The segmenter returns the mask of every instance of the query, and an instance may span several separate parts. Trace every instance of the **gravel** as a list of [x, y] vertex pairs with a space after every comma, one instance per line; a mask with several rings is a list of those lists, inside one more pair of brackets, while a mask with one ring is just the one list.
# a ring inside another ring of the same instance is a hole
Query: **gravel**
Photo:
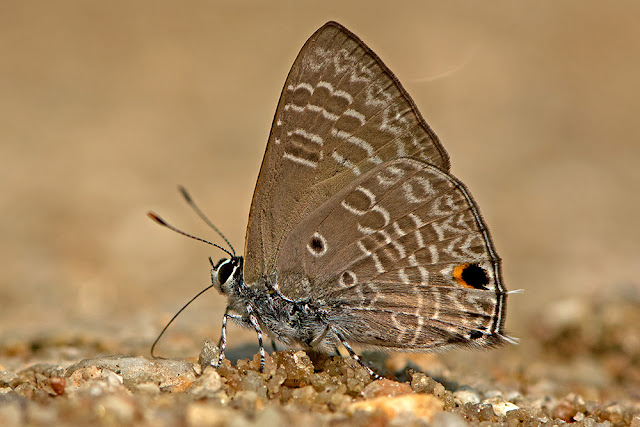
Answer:
[[[218, 349], [210, 340], [204, 341], [200, 357], [186, 360], [154, 359], [137, 356], [98, 354], [113, 344], [95, 345], [98, 338], [81, 340], [72, 336], [39, 336], [36, 342], [17, 342], [15, 336], [0, 343], [0, 425], [76, 424], [127, 425], [199, 425], [225, 426], [307, 424], [322, 425], [433, 425], [438, 426], [473, 425], [557, 425], [567, 423], [589, 426], [640, 426], [640, 299], [634, 294], [617, 299], [589, 298], [558, 301], [530, 323], [529, 337], [519, 346], [497, 352], [467, 353], [462, 362], [431, 355], [364, 353], [365, 360], [370, 360], [387, 378], [374, 381], [360, 365], [348, 357], [321, 355], [293, 349], [274, 352], [266, 357], [264, 373], [259, 372], [259, 355], [231, 362], [227, 359], [216, 369]], [[68, 364], [71, 354], [79, 360]]]

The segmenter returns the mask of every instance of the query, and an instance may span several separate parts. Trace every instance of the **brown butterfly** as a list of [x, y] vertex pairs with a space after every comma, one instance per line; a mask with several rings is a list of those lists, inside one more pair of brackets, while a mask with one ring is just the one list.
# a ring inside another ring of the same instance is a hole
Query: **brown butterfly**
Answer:
[[264, 362], [263, 334], [282, 342], [328, 352], [342, 344], [353, 358], [360, 360], [349, 344], [403, 351], [429, 351], [455, 347], [492, 347], [517, 341], [504, 333], [507, 292], [502, 280], [500, 261], [480, 212], [466, 187], [449, 173], [449, 157], [398, 80], [371, 49], [340, 24], [330, 21], [312, 35], [300, 51], [290, 71], [277, 108], [253, 198], [246, 237], [244, 257], [228, 251], [229, 256], [212, 265], [212, 285], [229, 300], [223, 322], [220, 361], [224, 355], [227, 318], [258, 332], [263, 368]]

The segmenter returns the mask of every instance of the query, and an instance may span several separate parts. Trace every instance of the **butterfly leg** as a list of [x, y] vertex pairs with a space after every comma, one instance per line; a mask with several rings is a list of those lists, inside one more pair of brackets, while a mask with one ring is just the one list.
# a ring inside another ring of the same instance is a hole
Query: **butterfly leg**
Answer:
[[257, 319], [251, 306], [247, 304], [246, 308], [249, 315], [249, 319], [255, 330], [258, 338], [260, 355], [260, 373], [264, 372], [266, 354], [263, 343], [263, 334], [261, 330]]
[[227, 320], [226, 317], [229, 313], [230, 308], [228, 305], [225, 310], [225, 312], [223, 316], [222, 327], [222, 332], [218, 342], [218, 348], [222, 348], [223, 337], [224, 337], [225, 345], [226, 347], [226, 324]]
[[227, 341], [226, 336], [226, 332], [227, 322], [229, 318], [237, 320], [242, 322], [242, 316], [233, 314], [229, 314], [229, 307], [227, 307], [224, 314], [222, 322], [221, 336], [219, 342], [220, 353], [218, 359], [218, 367], [222, 362], [224, 355]]
[[377, 374], [361, 360], [361, 359], [340, 334], [333, 329], [333, 332], [342, 345], [346, 348], [351, 358], [357, 361], [375, 380], [384, 378]]

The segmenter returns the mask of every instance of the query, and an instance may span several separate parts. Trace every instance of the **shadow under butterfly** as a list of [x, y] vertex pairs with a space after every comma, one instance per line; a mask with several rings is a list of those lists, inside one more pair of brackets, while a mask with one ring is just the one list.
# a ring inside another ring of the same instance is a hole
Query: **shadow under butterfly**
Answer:
[[[466, 187], [449, 173], [449, 156], [395, 76], [360, 39], [338, 23], [328, 22], [311, 36], [300, 51], [288, 75], [277, 108], [254, 194], [247, 228], [244, 257], [223, 249], [230, 256], [212, 264], [212, 285], [229, 300], [223, 320], [219, 364], [225, 356], [227, 319], [256, 331], [260, 345], [261, 371], [264, 367], [263, 333], [280, 342], [326, 352], [342, 346], [375, 377], [379, 377], [356, 355], [350, 344], [381, 349], [423, 352], [459, 347], [487, 348], [518, 342], [504, 333], [507, 291], [502, 281], [500, 261], [480, 212]], [[154, 213], [150, 217], [173, 229]]]

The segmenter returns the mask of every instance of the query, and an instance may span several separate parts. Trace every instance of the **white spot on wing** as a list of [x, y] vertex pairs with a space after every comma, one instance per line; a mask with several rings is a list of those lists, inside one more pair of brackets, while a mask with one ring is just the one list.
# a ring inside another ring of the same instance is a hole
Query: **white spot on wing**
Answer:
[[405, 171], [398, 167], [394, 166], [387, 167], [376, 175], [377, 180], [380, 185], [386, 188], [396, 184], [404, 177]]
[[295, 85], [289, 85], [287, 89], [290, 91], [294, 91], [298, 89], [302, 89], [307, 90], [310, 94], [313, 93], [313, 88], [309, 83], [301, 82], [294, 86]]
[[290, 160], [298, 164], [310, 167], [315, 168], [318, 166], [317, 162], [312, 161], [307, 159], [296, 156], [293, 155], [287, 152], [283, 152], [283, 158]]
[[359, 191], [369, 198], [369, 207], [365, 210], [359, 209], [348, 204], [345, 198], [342, 200], [341, 204], [345, 209], [354, 214], [360, 216], [364, 215], [371, 207], [375, 205], [376, 201], [375, 195], [368, 189], [362, 186], [358, 186], [354, 191]]
[[411, 213], [407, 216], [410, 218], [414, 221], [416, 228], [414, 232], [416, 239], [417, 244], [419, 248], [424, 248], [425, 246], [424, 240], [422, 235], [420, 231], [420, 228], [422, 228], [424, 224], [420, 218], [420, 217], [413, 213]]
[[332, 134], [334, 137], [342, 139], [357, 147], [363, 149], [367, 154], [367, 159], [374, 164], [378, 164], [382, 163], [382, 159], [376, 155], [373, 146], [363, 139], [355, 136], [348, 132], [336, 129], [332, 129]]
[[435, 244], [432, 244], [428, 246], [428, 248], [431, 254], [431, 261], [434, 265], [435, 264], [439, 262], [439, 255]]
[[362, 127], [363, 126], [364, 126], [366, 122], [366, 118], [365, 115], [353, 109], [347, 109], [343, 114], [346, 116], [352, 117], [360, 121]]
[[[380, 229], [384, 228], [389, 225], [390, 219], [390, 214], [386, 209], [379, 205], [376, 205], [368, 211], [373, 212], [377, 212], [383, 217], [384, 221], [383, 225]], [[367, 226], [364, 226], [360, 223], [358, 223], [358, 230], [364, 234], [371, 234], [377, 230]], [[389, 236], [388, 235], [385, 231], [385, 235]], [[382, 229], [380, 232], [383, 233]], [[389, 240], [391, 238], [387, 237]]]
[[[355, 286], [358, 282], [356, 274], [349, 270], [347, 270], [342, 274], [340, 275], [339, 280], [339, 284], [344, 288], [349, 288]], [[345, 282], [345, 275], [349, 276], [351, 279], [351, 284], [347, 285]]]
[[323, 138], [316, 134], [307, 131], [301, 128], [297, 128], [293, 131], [286, 134], [289, 136], [295, 135], [300, 136], [308, 140], [321, 146], [323, 145]]
[[[415, 176], [403, 184], [402, 187], [405, 198], [410, 202], [415, 203], [422, 203], [431, 199], [436, 193], [436, 192], [431, 183], [428, 179], [420, 176]], [[416, 190], [421, 190], [421, 194], [416, 194]]]
[[333, 151], [332, 156], [333, 159], [341, 166], [351, 169], [353, 173], [357, 176], [361, 175], [361, 172], [359, 168], [353, 163], [347, 159], [345, 158], [335, 151]]
[[371, 257], [374, 262], [376, 269], [379, 274], [385, 273], [386, 270], [385, 270], [380, 261], [378, 256], [374, 253], [367, 249], [361, 241], [357, 241], [357, 245], [360, 249], [365, 255], [367, 257]]
[[398, 276], [401, 283], [410, 284], [410, 282], [409, 278], [406, 273], [404, 268], [400, 268], [398, 271]]

